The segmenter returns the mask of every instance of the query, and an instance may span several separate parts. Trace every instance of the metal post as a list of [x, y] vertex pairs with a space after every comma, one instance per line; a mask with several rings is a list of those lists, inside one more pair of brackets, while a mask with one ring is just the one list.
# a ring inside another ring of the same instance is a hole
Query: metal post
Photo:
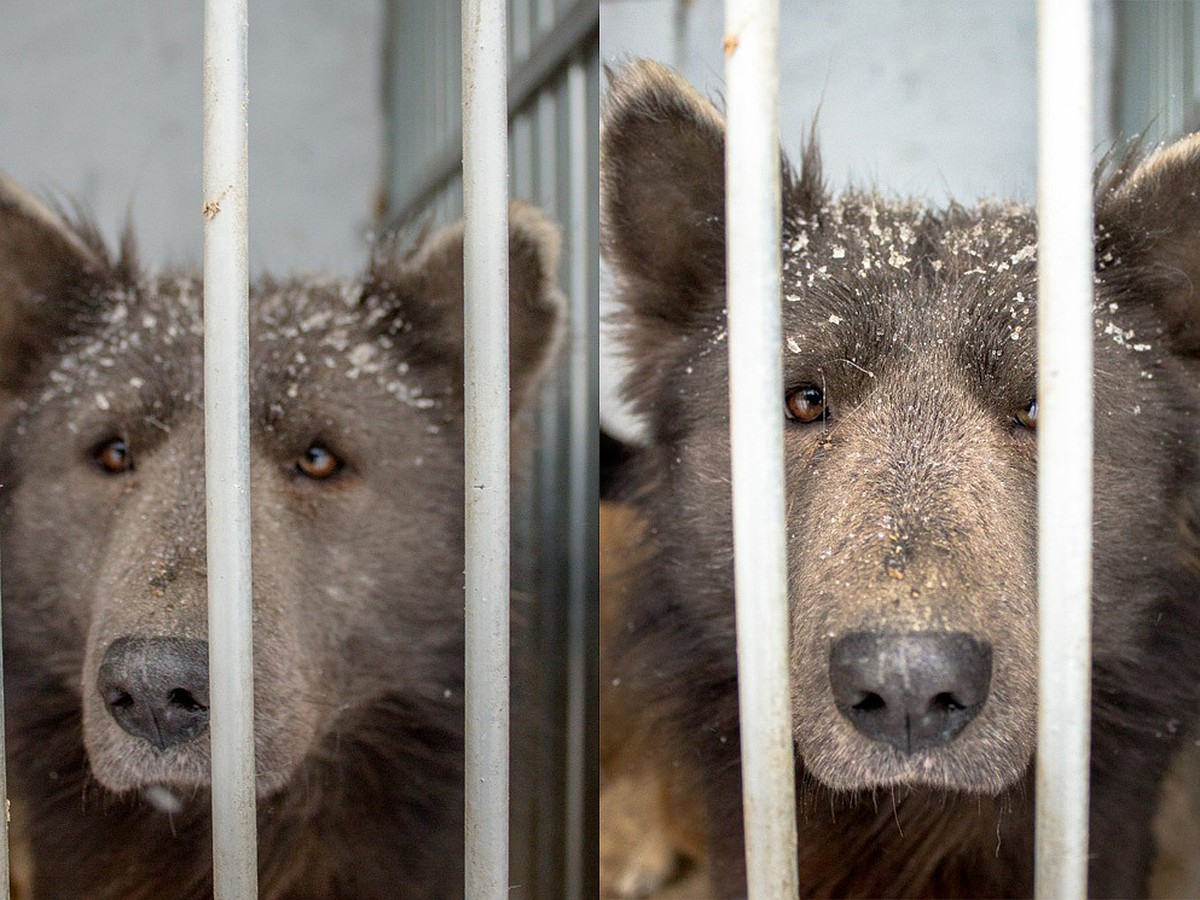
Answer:
[[731, 440], [737, 634], [744, 812], [749, 897], [774, 900], [797, 897], [797, 873], [794, 772], [788, 675], [788, 618], [786, 565], [780, 303], [780, 168], [778, 130], [778, 0], [725, 0], [725, 39], [727, 102], [726, 186]]
[[212, 784], [214, 895], [220, 900], [248, 900], [257, 896], [256, 819], [254, 759], [249, 447], [247, 208], [248, 159], [247, 0], [206, 0], [203, 78], [204, 124], [203, 145], [205, 442]]
[[1085, 898], [1087, 879], [1090, 689], [1092, 453], [1092, 382], [1093, 226], [1092, 187], [1091, 4], [1086, 0], [1038, 0], [1038, 150], [1039, 328], [1038, 443], [1039, 719], [1036, 800], [1037, 809], [1035, 894], [1040, 898]]
[[566, 871], [566, 898], [580, 900], [584, 897], [585, 774], [587, 770], [586, 714], [588, 697], [586, 608], [597, 601], [588, 591], [588, 550], [597, 541], [596, 474], [598, 411], [592, 390], [591, 311], [595, 305], [588, 291], [592, 228], [588, 220], [589, 196], [596, 196], [589, 184], [588, 168], [587, 71], [582, 55], [571, 61], [567, 75], [569, 149], [567, 157], [570, 236], [568, 248], [570, 264], [569, 449], [569, 505], [568, 549], [571, 562], [569, 575], [567, 708]]
[[509, 628], [509, 440], [506, 17], [505, 0], [462, 0], [463, 83], [463, 152], [465, 335], [465, 498], [466, 530], [465, 835], [466, 895], [474, 900], [508, 896]]

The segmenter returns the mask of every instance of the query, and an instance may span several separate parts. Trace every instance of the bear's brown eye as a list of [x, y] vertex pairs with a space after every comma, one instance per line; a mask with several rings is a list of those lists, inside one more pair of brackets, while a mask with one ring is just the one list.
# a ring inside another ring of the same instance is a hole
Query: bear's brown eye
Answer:
[[344, 466], [342, 460], [332, 452], [317, 444], [313, 444], [296, 460], [296, 467], [299, 472], [309, 478], [316, 480], [324, 480], [336, 475]]
[[808, 423], [827, 418], [823, 390], [813, 385], [806, 385], [788, 394], [786, 398], [786, 410], [789, 419], [804, 423]]
[[1026, 407], [1017, 413], [1016, 419], [1019, 424], [1027, 429], [1032, 430], [1036, 430], [1038, 411], [1038, 405], [1036, 399], [1030, 401]]
[[97, 463], [105, 472], [113, 474], [120, 474], [133, 469], [133, 462], [131, 453], [127, 444], [123, 439], [115, 438], [104, 442], [97, 446], [93, 452], [93, 457]]

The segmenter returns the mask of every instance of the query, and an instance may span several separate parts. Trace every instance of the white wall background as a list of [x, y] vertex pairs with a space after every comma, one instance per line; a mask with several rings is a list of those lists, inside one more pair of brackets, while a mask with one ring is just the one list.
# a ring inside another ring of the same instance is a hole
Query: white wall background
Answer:
[[[199, 263], [202, 254], [200, 180], [202, 2], [195, 0], [7, 0], [0, 25], [0, 168], [41, 194], [78, 200], [93, 211], [105, 234], [114, 240], [130, 212], [146, 262], [157, 265], [182, 261]], [[255, 0], [250, 7], [250, 254], [253, 268], [275, 271], [325, 269], [350, 273], [362, 267], [366, 259], [364, 236], [380, 181], [383, 132], [380, 100], [382, 4], [379, 0]]]
[[[1034, 0], [781, 0], [781, 136], [785, 148], [794, 158], [819, 109], [817, 132], [830, 185], [873, 187], [887, 195], [924, 197], [936, 204], [995, 195], [1033, 201], [1036, 187], [1036, 25]], [[601, 55], [609, 65], [631, 56], [645, 56], [675, 65], [701, 90], [718, 98], [723, 84], [723, 0], [601, 0]], [[1096, 101], [1097, 147], [1111, 141], [1111, 81], [1113, 46], [1111, 2], [1096, 3]], [[601, 361], [602, 419], [620, 433], [630, 434], [632, 425], [614, 400], [619, 364], [608, 354]]]

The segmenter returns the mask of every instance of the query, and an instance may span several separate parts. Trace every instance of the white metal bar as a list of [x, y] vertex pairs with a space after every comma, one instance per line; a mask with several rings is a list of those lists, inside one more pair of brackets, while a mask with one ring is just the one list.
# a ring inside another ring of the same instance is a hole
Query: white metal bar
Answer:
[[738, 669], [745, 834], [749, 897], [776, 900], [797, 896], [797, 870], [793, 749], [788, 681], [788, 621], [785, 528], [780, 300], [780, 169], [778, 127], [778, 0], [725, 0], [725, 36], [727, 109], [726, 187], [731, 440]]
[[509, 631], [510, 560], [508, 302], [506, 3], [502, 0], [463, 0], [462, 12], [465, 341], [466, 680], [465, 687], [466, 897], [503, 899], [508, 893]]
[[206, 0], [203, 77], [204, 125], [203, 144], [205, 442], [213, 835], [214, 896], [221, 900], [248, 900], [257, 896], [256, 812], [254, 764], [249, 448], [247, 207], [248, 161], [247, 0]]
[[1085, 898], [1087, 874], [1090, 705], [1090, 632], [1091, 572], [1093, 213], [1092, 185], [1091, 4], [1088, 0], [1039, 0], [1038, 7], [1038, 255], [1039, 299], [1038, 463], [1039, 715], [1036, 799], [1037, 806], [1035, 891], [1039, 898]]

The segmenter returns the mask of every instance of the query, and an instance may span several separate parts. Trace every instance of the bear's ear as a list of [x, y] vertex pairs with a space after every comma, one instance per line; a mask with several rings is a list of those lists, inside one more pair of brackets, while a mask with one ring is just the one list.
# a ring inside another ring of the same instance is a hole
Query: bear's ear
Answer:
[[[511, 411], [514, 415], [535, 396], [537, 386], [554, 360], [564, 327], [565, 301], [557, 285], [561, 241], [558, 229], [536, 208], [515, 201], [509, 205], [509, 314]], [[367, 281], [366, 292], [386, 292], [395, 298], [398, 316], [406, 320], [404, 338], [417, 359], [433, 364], [451, 366], [454, 379], [461, 383], [463, 359], [463, 248], [464, 228], [461, 222], [436, 232], [400, 261], [385, 247], [378, 253]]]
[[54, 340], [69, 330], [83, 308], [96, 302], [96, 285], [105, 280], [110, 268], [106, 255], [95, 244], [94, 236], [83, 236], [69, 226], [56, 214], [5, 175], [0, 172], [0, 393], [17, 390], [38, 357], [52, 347]]
[[725, 132], [723, 119], [715, 107], [670, 68], [641, 59], [613, 73], [603, 115], [601, 142], [602, 235], [606, 257], [621, 286], [621, 299], [636, 325], [652, 329], [686, 325], [699, 303], [723, 287], [725, 268]]
[[1170, 330], [1175, 351], [1188, 355], [1200, 355], [1200, 134], [1193, 134], [1168, 146], [1136, 166], [1118, 169], [1108, 185], [1102, 186], [1097, 206], [1097, 270], [1106, 283], [1131, 299], [1143, 299], [1155, 304]]

